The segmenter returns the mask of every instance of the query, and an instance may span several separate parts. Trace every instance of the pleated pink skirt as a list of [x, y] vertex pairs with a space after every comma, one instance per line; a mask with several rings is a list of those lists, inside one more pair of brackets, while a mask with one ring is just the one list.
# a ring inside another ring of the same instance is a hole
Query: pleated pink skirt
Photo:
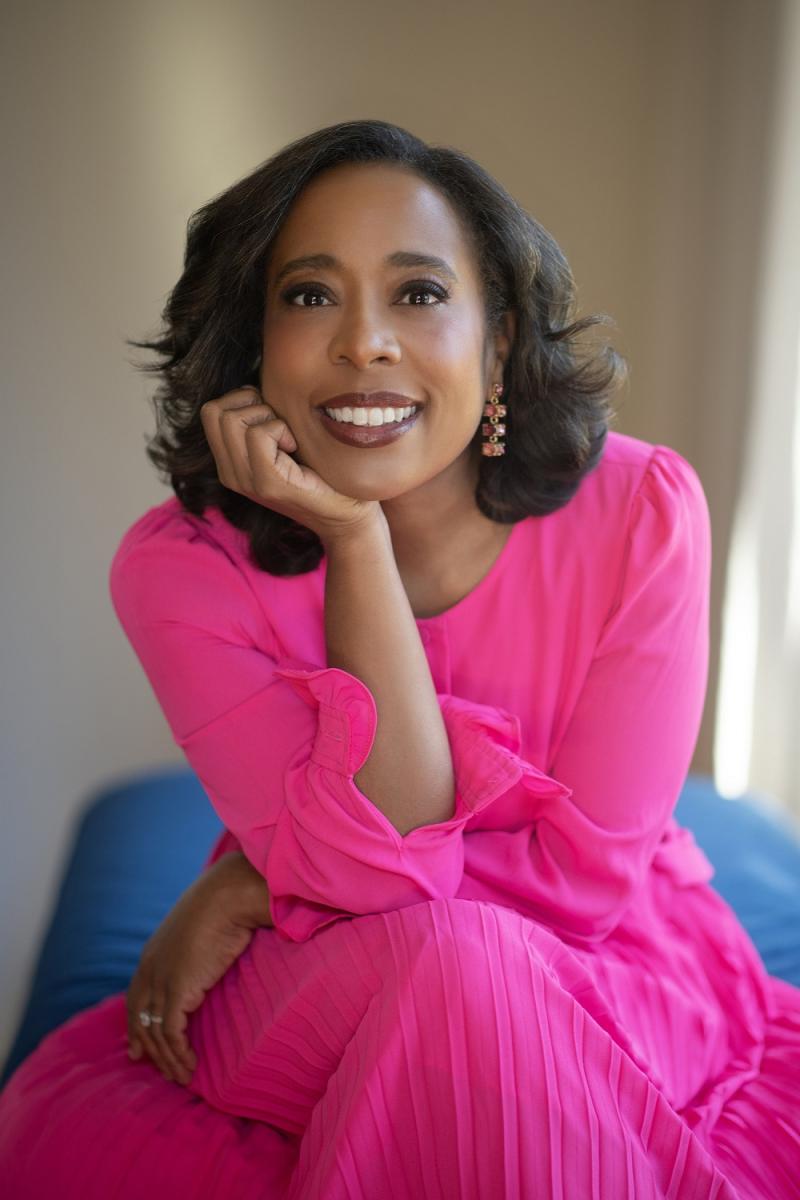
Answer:
[[263, 928], [189, 1021], [189, 1037], [199, 1062], [189, 1087], [165, 1080], [150, 1062], [128, 1059], [123, 994], [107, 999], [54, 1031], [17, 1070], [0, 1097], [0, 1180], [12, 1200], [517, 1200], [746, 1200], [800, 1197], [800, 991], [765, 974], [753, 947], [728, 907], [705, 883], [685, 890], [670, 917], [664, 916], [663, 879], [610, 940], [594, 948], [574, 948], [511, 908], [463, 899], [443, 899], [334, 923], [305, 943], [290, 943]]

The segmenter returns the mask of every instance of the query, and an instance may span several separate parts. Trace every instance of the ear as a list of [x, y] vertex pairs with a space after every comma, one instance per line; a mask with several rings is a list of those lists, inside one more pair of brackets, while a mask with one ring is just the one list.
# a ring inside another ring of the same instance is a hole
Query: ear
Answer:
[[500, 327], [494, 335], [494, 348], [495, 356], [501, 371], [508, 361], [515, 338], [517, 325], [516, 314], [511, 310], [507, 310], [502, 317]]

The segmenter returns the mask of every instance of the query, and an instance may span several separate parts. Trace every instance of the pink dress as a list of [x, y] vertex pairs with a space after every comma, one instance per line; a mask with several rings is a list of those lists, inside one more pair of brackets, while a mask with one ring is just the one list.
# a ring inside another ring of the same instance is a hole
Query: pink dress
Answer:
[[106, 999], [53, 1031], [15, 1073], [0, 1098], [0, 1175], [14, 1200], [422, 1200], [733, 1200], [800, 1197], [800, 990], [769, 975], [734, 913], [709, 884], [713, 870], [691, 835], [672, 816], [696, 743], [707, 684], [711, 539], [706, 499], [694, 468], [674, 450], [611, 432], [601, 462], [561, 511], [519, 521], [489, 573], [455, 607], [417, 622], [447, 727], [457, 786], [454, 816], [401, 836], [352, 779], [370, 752], [377, 722], [374, 696], [355, 676], [324, 664], [324, 563], [305, 576], [273, 577], [249, 563], [246, 537], [213, 509], [192, 518], [173, 497], [146, 512], [123, 536], [109, 576], [114, 607], [182, 749], [227, 829], [208, 860], [238, 844], [269, 883], [275, 928], [263, 928], [190, 1019], [189, 1039], [200, 1060], [189, 1087], [165, 1080], [149, 1060], [128, 1060], [123, 993]]

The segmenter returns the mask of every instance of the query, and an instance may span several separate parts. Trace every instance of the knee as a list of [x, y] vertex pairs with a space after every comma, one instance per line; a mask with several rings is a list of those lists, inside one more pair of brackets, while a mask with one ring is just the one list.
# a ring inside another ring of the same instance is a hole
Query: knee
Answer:
[[445, 969], [450, 968], [449, 974], [468, 981], [475, 976], [485, 980], [490, 973], [507, 970], [514, 962], [525, 958], [533, 965], [547, 969], [550, 935], [514, 910], [490, 902], [446, 897], [438, 898], [385, 914], [390, 941], [401, 937], [406, 965], [424, 969], [436, 964]]
[[441, 897], [412, 907], [426, 911], [427, 920], [436, 926], [440, 938], [450, 938], [459, 943], [468, 946], [473, 944], [484, 945], [489, 941], [502, 942], [509, 941], [516, 945], [525, 940], [529, 931], [535, 930], [534, 924], [515, 909], [487, 901], [455, 897]]

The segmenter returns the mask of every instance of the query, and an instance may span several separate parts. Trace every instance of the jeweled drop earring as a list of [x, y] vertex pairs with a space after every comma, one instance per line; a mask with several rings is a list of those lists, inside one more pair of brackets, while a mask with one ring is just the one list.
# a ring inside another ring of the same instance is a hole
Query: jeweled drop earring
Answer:
[[494, 384], [492, 391], [492, 399], [484, 405], [483, 416], [489, 419], [481, 427], [485, 439], [481, 444], [482, 454], [488, 456], [499, 456], [505, 454], [505, 444], [501, 439], [506, 435], [506, 426], [502, 421], [507, 412], [507, 406], [497, 402], [504, 390], [502, 384]]

